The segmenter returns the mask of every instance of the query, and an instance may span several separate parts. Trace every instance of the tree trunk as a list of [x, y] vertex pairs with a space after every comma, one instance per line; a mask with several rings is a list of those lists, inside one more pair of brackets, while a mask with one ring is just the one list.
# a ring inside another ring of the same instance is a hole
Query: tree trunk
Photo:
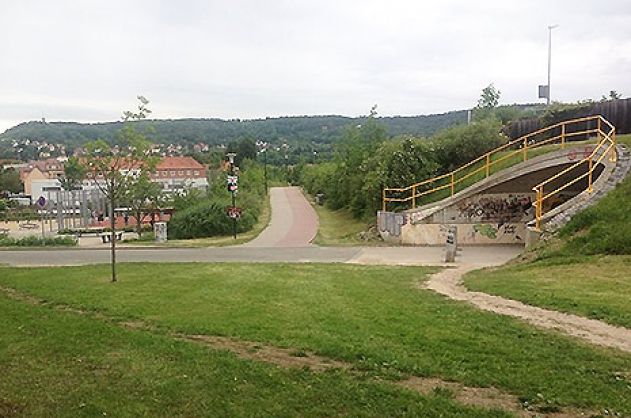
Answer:
[[115, 234], [116, 219], [114, 211], [115, 205], [114, 199], [110, 199], [110, 218], [111, 234], [110, 238], [111, 244], [111, 269], [112, 277], [111, 282], [117, 282], [116, 271], [116, 232]]
[[141, 216], [142, 212], [140, 210], [136, 212], [137, 232], [138, 238], [141, 238], [142, 232], [142, 220], [144, 217], [141, 218]]

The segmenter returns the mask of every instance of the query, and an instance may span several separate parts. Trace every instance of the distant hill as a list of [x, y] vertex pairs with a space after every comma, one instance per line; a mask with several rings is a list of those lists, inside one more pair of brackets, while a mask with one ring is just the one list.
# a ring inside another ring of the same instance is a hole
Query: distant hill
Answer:
[[[365, 117], [354, 118], [332, 115], [330, 116], [304, 116], [271, 118], [248, 120], [197, 119], [153, 120], [134, 122], [139, 129], [150, 128], [152, 141], [159, 143], [186, 145], [200, 143], [212, 145], [226, 144], [245, 137], [276, 143], [286, 142], [290, 144], [330, 144], [340, 137], [341, 132], [346, 126], [360, 124], [365, 121]], [[121, 127], [121, 122], [95, 123], [53, 122], [46, 123], [33, 121], [19, 124], [0, 135], [0, 141], [21, 140], [27, 139], [65, 145], [69, 147], [82, 146], [85, 142], [97, 139], [111, 140]], [[443, 114], [403, 117], [379, 117], [378, 121], [384, 125], [390, 135], [410, 134], [417, 136], [429, 136], [441, 129], [460, 123], [466, 123], [466, 111], [453, 111]]]

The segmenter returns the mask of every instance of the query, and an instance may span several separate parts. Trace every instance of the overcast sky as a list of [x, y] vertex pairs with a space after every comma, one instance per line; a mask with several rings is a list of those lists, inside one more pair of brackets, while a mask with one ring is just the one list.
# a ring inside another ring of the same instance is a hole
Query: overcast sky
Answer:
[[342, 114], [354, 116], [366, 113], [376, 103], [380, 115], [416, 115], [468, 108], [476, 103], [481, 89], [492, 82], [502, 91], [501, 103], [537, 102], [537, 84], [546, 84], [548, 25], [559, 24], [553, 31], [552, 99], [566, 101], [599, 97], [614, 88], [628, 98], [631, 94], [631, 0], [540, 0], [434, 1], [414, 0], [220, 1], [58, 0], [52, 1], [0, 0], [0, 132], [22, 121], [45, 118], [49, 121], [109, 121], [119, 119], [123, 110], [134, 108], [137, 93], [148, 97], [156, 118], [204, 117], [243, 118], [288, 115]]

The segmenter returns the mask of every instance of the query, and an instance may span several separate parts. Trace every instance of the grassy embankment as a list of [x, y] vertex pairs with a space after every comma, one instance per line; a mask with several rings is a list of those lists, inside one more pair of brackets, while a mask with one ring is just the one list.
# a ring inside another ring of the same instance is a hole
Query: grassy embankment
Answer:
[[[591, 346], [550, 331], [539, 330], [511, 318], [487, 313], [415, 287], [432, 268], [327, 265], [239, 264], [121, 264], [118, 284], [108, 283], [108, 266], [21, 269], [0, 267], [0, 285], [47, 301], [46, 306], [30, 306], [27, 302], [10, 300], [0, 293], [0, 371], [0, 405], [12, 405], [30, 415], [78, 416], [94, 414], [172, 416], [264, 415], [283, 416], [393, 416], [503, 416], [499, 413], [468, 409], [451, 401], [448, 393], [422, 396], [384, 383], [410, 375], [435, 376], [473, 386], [491, 386], [518, 396], [521, 400], [548, 408], [567, 406], [631, 414], [630, 377], [624, 374], [631, 369], [631, 355]], [[350, 363], [355, 371], [308, 372], [304, 370], [287, 370], [237, 358], [231, 354], [172, 339], [172, 332], [223, 336], [316, 354]], [[142, 321], [153, 329], [124, 330], [114, 324], [120, 321]], [[73, 309], [55, 309], [59, 303]]]
[[[627, 178], [623, 183], [592, 207], [578, 214], [560, 231], [558, 238], [536, 249], [534, 261], [504, 267], [492, 270], [472, 272], [465, 282], [469, 288], [520, 300], [526, 303], [572, 313], [631, 328], [631, 304], [628, 296], [631, 292], [631, 178]], [[618, 137], [620, 142], [631, 147], [631, 134]]]
[[317, 214], [319, 223], [317, 236], [314, 241], [315, 244], [323, 246], [365, 245], [373, 245], [380, 241], [367, 241], [360, 238], [361, 233], [367, 231], [370, 227], [374, 225], [374, 220], [371, 222], [353, 217], [350, 212], [344, 209], [334, 210], [330, 209], [324, 205], [319, 205], [314, 202], [314, 199], [303, 191], [305, 197], [309, 200]]

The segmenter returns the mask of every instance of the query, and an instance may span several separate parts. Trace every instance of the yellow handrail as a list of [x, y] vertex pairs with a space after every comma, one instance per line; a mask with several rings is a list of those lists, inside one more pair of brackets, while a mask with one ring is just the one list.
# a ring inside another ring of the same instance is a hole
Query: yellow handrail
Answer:
[[[494, 166], [508, 158], [521, 154], [524, 162], [528, 159], [528, 151], [549, 144], [558, 143], [561, 149], [565, 148], [567, 138], [582, 135], [591, 135], [596, 134], [600, 136], [607, 137], [601, 129], [603, 123], [610, 128], [609, 132], [615, 134], [615, 127], [600, 115], [594, 115], [557, 123], [522, 136], [496, 148], [452, 171], [405, 187], [395, 188], [384, 188], [382, 192], [382, 210], [387, 211], [387, 202], [411, 202], [412, 209], [416, 207], [419, 197], [427, 196], [448, 188], [452, 197], [456, 193], [456, 185], [477, 174], [484, 172], [484, 177], [489, 177]], [[576, 125], [597, 120], [597, 128], [591, 128], [589, 123], [582, 129], [577, 129]], [[543, 135], [560, 128], [561, 133], [548, 138]], [[481, 166], [469, 172], [463, 172], [479, 162], [483, 162]], [[495, 160], [493, 157], [508, 150], [512, 147], [517, 149], [505, 155], [500, 155]], [[447, 184], [440, 184], [430, 187], [435, 183], [444, 179]]]
[[[543, 204], [546, 200], [566, 189], [587, 176], [588, 182], [587, 190], [590, 194], [593, 190], [593, 172], [608, 154], [611, 162], [615, 162], [617, 157], [615, 131], [615, 127], [603, 117], [599, 116], [598, 123], [598, 134], [601, 139], [590, 154], [579, 161], [533, 187], [532, 190], [536, 192], [535, 208], [535, 226], [536, 230], [540, 231], [542, 218], [544, 213]], [[545, 186], [584, 164], [588, 166], [586, 172], [569, 180], [555, 189], [546, 193]], [[603, 121], [610, 128], [607, 133], [601, 129]]]

